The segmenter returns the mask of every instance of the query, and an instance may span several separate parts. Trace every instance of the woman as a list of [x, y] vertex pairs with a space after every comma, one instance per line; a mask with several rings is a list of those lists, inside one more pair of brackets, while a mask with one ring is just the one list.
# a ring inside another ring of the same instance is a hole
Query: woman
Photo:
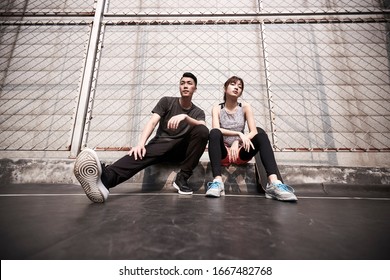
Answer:
[[[216, 106], [212, 110], [212, 129], [210, 132], [208, 149], [214, 180], [207, 184], [207, 189], [206, 196], [211, 197], [219, 197], [224, 194], [224, 186], [221, 174], [221, 166], [228, 166], [231, 164], [244, 164], [249, 161], [259, 152], [263, 164], [266, 170], [268, 178], [268, 183], [265, 191], [266, 197], [284, 201], [296, 201], [297, 197], [294, 195], [293, 190], [290, 186], [283, 184], [277, 176], [277, 166], [272, 148], [267, 135], [263, 129], [256, 127], [253, 112], [250, 104], [237, 102], [241, 96], [244, 88], [244, 83], [241, 78], [234, 76], [226, 81], [224, 85], [224, 102]], [[249, 133], [244, 134], [245, 122], [248, 125]]]

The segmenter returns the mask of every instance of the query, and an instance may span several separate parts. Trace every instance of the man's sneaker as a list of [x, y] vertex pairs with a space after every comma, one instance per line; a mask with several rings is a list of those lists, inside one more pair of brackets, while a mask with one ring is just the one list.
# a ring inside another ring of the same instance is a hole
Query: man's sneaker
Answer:
[[298, 200], [296, 196], [294, 194], [294, 189], [288, 185], [284, 184], [280, 181], [276, 181], [271, 184], [268, 183], [266, 188], [265, 193], [266, 198], [275, 199], [282, 201], [296, 201]]
[[77, 179], [80, 183], [84, 191], [89, 199], [94, 202], [98, 203], [102, 203], [106, 201], [108, 197], [109, 191], [104, 185], [101, 180], [102, 170], [100, 162], [96, 153], [94, 150], [87, 148], [80, 153], [76, 159], [74, 167], [74, 174]]
[[218, 181], [214, 181], [212, 182], [208, 182], [207, 185], [207, 191], [205, 196], [208, 197], [219, 197], [225, 195], [224, 185], [223, 182]]
[[182, 194], [189, 195], [193, 194], [193, 190], [189, 187], [187, 182], [188, 178], [182, 173], [180, 171], [177, 175], [175, 180], [173, 184], [173, 187], [177, 189], [179, 194]]

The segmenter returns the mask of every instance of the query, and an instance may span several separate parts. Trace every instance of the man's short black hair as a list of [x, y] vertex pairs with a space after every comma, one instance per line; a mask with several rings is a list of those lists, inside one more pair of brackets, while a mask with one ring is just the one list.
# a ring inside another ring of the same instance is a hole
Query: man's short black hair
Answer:
[[189, 72], [185, 72], [182, 77], [188, 77], [193, 79], [195, 83], [195, 86], [197, 86], [197, 80], [196, 76]]

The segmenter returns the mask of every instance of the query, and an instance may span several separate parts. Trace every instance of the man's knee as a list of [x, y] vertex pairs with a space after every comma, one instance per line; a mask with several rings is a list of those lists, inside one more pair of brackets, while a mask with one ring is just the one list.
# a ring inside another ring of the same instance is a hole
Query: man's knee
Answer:
[[209, 129], [204, 125], [196, 125], [198, 126], [194, 126], [193, 131], [192, 131], [194, 136], [198, 137], [202, 139], [208, 139], [209, 135]]

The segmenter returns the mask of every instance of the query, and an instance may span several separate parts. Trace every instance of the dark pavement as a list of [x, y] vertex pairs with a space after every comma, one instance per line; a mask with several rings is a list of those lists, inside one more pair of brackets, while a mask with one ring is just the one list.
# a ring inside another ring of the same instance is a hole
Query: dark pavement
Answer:
[[71, 185], [2, 185], [0, 189], [0, 225], [1, 259], [48, 260], [91, 259], [138, 260], [157, 259], [198, 260], [219, 259], [310, 260], [341, 260], [390, 259], [390, 198], [388, 186], [327, 186], [319, 185], [295, 187], [299, 200], [296, 204], [266, 199], [263, 195], [228, 195], [219, 199], [206, 198], [201, 192], [191, 196], [179, 195], [173, 191], [143, 193], [133, 192], [127, 187], [118, 187], [113, 190], [107, 202], [103, 204], [94, 204], [89, 201], [79, 186]]

